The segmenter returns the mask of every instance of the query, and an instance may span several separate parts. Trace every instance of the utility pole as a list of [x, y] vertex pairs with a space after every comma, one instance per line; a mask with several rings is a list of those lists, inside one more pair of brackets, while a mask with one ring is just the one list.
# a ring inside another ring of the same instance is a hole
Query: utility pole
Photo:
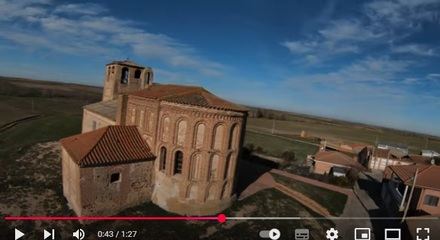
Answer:
[[[410, 193], [407, 205], [404, 211], [404, 213], [402, 217], [401, 223], [403, 223], [405, 220], [412, 198], [416, 182], [419, 169], [417, 167], [413, 181], [412, 187]], [[404, 198], [403, 201], [405, 200]]]

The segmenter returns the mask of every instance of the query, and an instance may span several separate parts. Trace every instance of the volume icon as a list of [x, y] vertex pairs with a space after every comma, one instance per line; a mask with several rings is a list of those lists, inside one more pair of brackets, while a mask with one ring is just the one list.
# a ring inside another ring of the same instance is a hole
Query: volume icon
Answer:
[[73, 237], [78, 238], [76, 239], [80, 240], [84, 239], [85, 235], [85, 234], [84, 230], [80, 229], [76, 230], [78, 231], [73, 232]]

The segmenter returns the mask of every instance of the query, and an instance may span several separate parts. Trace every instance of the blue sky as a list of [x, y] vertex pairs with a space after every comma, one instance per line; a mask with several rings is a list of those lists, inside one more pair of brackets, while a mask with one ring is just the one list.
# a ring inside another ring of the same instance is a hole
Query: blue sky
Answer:
[[0, 0], [0, 75], [27, 77], [95, 85], [102, 85], [104, 65], [112, 60], [129, 58], [137, 62], [155, 68], [155, 82], [201, 85], [221, 96], [240, 103], [336, 118], [440, 135], [440, 0], [348, 1], [263, 1], [259, 0], [239, 1], [98, 1], [13, 0]]

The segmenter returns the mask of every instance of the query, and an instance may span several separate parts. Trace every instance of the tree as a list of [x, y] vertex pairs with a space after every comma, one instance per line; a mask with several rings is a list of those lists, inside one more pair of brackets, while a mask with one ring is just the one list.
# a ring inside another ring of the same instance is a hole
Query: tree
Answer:
[[295, 152], [293, 151], [286, 151], [282, 153], [281, 157], [286, 160], [289, 161], [295, 161], [296, 159]]

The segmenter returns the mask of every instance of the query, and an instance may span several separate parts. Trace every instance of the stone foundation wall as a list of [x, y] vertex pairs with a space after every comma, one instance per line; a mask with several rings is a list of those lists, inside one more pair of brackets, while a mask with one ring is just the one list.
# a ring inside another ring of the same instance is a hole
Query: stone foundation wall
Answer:
[[62, 175], [63, 189], [63, 193], [65, 197], [68, 202], [69, 206], [78, 216], [82, 215], [81, 199], [80, 180], [80, 170], [79, 166], [75, 163], [73, 161], [65, 149], [61, 146], [61, 153]]
[[[124, 209], [141, 204], [150, 200], [153, 189], [153, 161], [143, 162], [103, 167], [87, 168], [81, 168], [81, 203], [83, 215], [113, 215]], [[112, 174], [120, 174], [119, 180], [111, 183], [111, 178]]]

